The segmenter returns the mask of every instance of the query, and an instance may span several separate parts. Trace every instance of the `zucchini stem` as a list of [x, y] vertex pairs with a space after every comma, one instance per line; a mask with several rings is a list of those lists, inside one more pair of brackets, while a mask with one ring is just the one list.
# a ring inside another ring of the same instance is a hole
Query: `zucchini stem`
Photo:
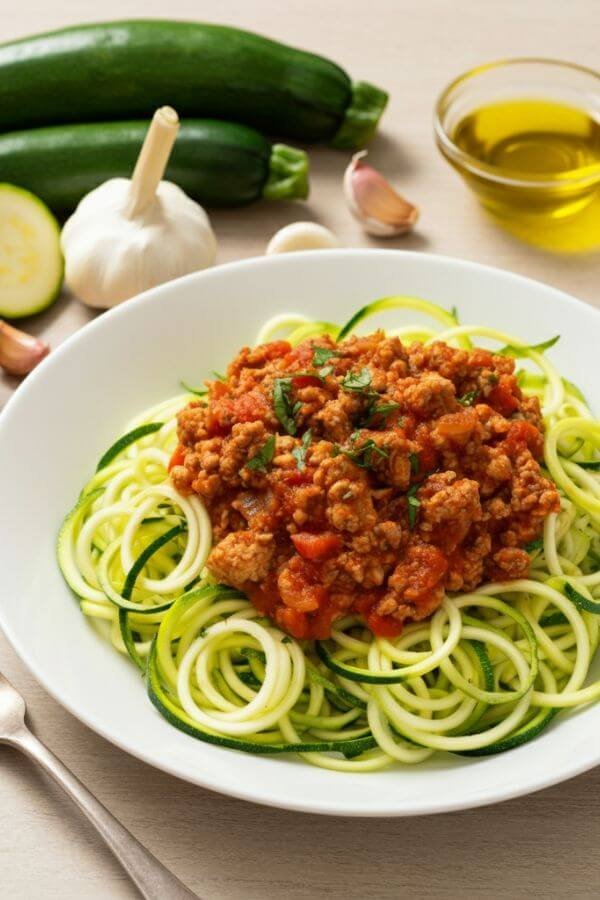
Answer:
[[350, 103], [346, 110], [339, 128], [330, 143], [333, 148], [344, 150], [360, 150], [370, 141], [376, 130], [380, 118], [384, 111], [388, 101], [388, 93], [366, 82], [358, 81], [351, 84], [352, 91]]
[[309, 191], [308, 178], [309, 161], [305, 151], [282, 144], [274, 144], [271, 149], [267, 179], [262, 191], [263, 197], [267, 199], [307, 199]]

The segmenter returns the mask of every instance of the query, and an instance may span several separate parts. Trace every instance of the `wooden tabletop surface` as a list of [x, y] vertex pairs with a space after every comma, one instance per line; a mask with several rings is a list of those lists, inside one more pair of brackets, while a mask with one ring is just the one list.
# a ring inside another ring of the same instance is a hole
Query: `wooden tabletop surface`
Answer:
[[[45, 694], [0, 635], [0, 668], [26, 696], [34, 730], [144, 843], [206, 900], [289, 900], [387, 898], [593, 898], [600, 891], [600, 769], [534, 795], [489, 808], [406, 820], [344, 820], [278, 811], [222, 797], [157, 772], [94, 735]], [[435, 150], [430, 126], [436, 94], [453, 76], [480, 62], [510, 56], [532, 55], [564, 58], [597, 68], [600, 4], [595, 0], [420, 0], [221, 0], [220, 4], [197, 0], [105, 0], [101, 6], [76, 0], [19, 0], [0, 19], [0, 40], [102, 17], [170, 17], [218, 21], [245, 27], [332, 57], [355, 75], [389, 88], [392, 100], [370, 156], [423, 211], [417, 233], [387, 245], [457, 256], [509, 269], [547, 282], [600, 306], [600, 255], [555, 257], [517, 242], [488, 220]], [[88, 900], [134, 898], [136, 893], [90, 827], [51, 784], [13, 751], [0, 747], [0, 896], [14, 900]], [[347, 246], [373, 246], [344, 209], [340, 188], [345, 156], [321, 148], [312, 152], [312, 195], [307, 205], [272, 204], [212, 216], [220, 244], [220, 262], [262, 253], [270, 234], [287, 222], [311, 217], [335, 229]], [[64, 295], [49, 312], [26, 324], [29, 329], [44, 334], [54, 346], [91, 317], [78, 302]], [[0, 404], [6, 400], [17, 383], [5, 377], [0, 383]]]

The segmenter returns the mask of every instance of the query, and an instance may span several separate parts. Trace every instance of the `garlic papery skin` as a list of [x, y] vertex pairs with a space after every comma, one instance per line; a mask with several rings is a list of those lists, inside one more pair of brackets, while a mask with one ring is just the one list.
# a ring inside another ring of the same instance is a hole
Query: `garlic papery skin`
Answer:
[[65, 259], [65, 282], [73, 293], [89, 306], [106, 309], [159, 284], [212, 265], [216, 257], [217, 243], [206, 212], [175, 184], [165, 181], [159, 182], [153, 201], [138, 214], [130, 218], [130, 180], [116, 177], [106, 182], [85, 196], [62, 230], [61, 245]]
[[27, 375], [49, 352], [50, 348], [48, 344], [0, 320], [0, 367], [9, 374], [19, 376]]
[[165, 282], [212, 265], [216, 257], [217, 243], [207, 215], [202, 207], [190, 198], [176, 184], [161, 180], [180, 126], [177, 113], [169, 107], [163, 107], [155, 113], [142, 147], [131, 179], [115, 178], [106, 182], [85, 196], [64, 226], [61, 237], [61, 245], [65, 260], [65, 283], [86, 305], [103, 309], [114, 306], [131, 297]]
[[385, 178], [376, 170], [362, 161], [368, 153], [363, 150], [353, 156], [345, 172], [343, 185], [345, 197], [350, 210], [368, 234], [380, 237], [391, 237], [402, 234], [412, 229], [418, 220], [419, 212], [418, 208], [399, 195]]
[[265, 251], [266, 255], [285, 253], [306, 250], [339, 248], [341, 245], [339, 240], [333, 232], [320, 224], [308, 221], [301, 221], [287, 225], [276, 232], [271, 239]]

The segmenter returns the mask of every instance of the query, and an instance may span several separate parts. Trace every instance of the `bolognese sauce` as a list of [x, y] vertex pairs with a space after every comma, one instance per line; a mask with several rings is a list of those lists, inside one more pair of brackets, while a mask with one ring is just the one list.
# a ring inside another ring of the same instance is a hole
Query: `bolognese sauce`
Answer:
[[196, 493], [204, 500], [212, 520], [214, 545], [206, 566], [217, 580], [244, 591], [258, 610], [296, 638], [327, 638], [335, 619], [357, 613], [374, 634], [392, 637], [400, 633], [404, 622], [425, 619], [438, 608], [446, 591], [471, 591], [486, 579], [509, 580], [526, 576], [530, 565], [526, 546], [540, 535], [545, 517], [560, 508], [555, 486], [540, 469], [544, 437], [538, 399], [521, 395], [512, 359], [482, 349], [460, 350], [441, 343], [403, 345], [399, 339], [377, 332], [336, 343], [326, 336], [291, 347], [285, 340], [242, 349], [231, 363], [223, 380], [209, 381], [207, 395], [181, 411], [178, 418], [179, 445], [171, 460], [171, 480], [182, 494]]

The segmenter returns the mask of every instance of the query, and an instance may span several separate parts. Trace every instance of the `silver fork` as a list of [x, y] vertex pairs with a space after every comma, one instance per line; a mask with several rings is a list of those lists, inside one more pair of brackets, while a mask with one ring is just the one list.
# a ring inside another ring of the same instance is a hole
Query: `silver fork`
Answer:
[[82, 783], [25, 725], [26, 704], [23, 698], [9, 682], [0, 673], [0, 741], [22, 751], [54, 779], [92, 823], [133, 881], [144, 898], [151, 900], [198, 900], [197, 895], [193, 893], [147, 850], [137, 840], [95, 797]]

